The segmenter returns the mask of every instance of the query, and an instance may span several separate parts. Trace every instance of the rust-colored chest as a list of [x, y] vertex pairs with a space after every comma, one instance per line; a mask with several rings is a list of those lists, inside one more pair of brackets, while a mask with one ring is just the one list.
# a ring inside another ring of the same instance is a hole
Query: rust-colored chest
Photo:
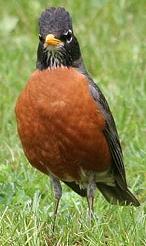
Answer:
[[111, 159], [107, 142], [103, 134], [105, 122], [104, 118], [101, 112], [90, 95], [88, 86], [88, 82], [85, 77], [73, 69], [59, 68], [58, 69], [41, 71], [35, 71], [32, 75], [25, 88], [18, 99], [16, 107], [16, 114], [18, 126], [18, 130], [25, 153], [31, 164], [43, 172], [48, 173], [50, 172], [64, 180], [79, 180], [80, 176], [81, 170], [90, 170], [99, 172], [107, 169], [111, 163]]

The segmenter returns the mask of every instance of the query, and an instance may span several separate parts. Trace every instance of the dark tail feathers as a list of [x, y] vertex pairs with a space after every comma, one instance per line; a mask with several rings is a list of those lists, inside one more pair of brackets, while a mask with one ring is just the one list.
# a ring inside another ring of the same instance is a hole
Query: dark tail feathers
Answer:
[[140, 204], [139, 202], [132, 193], [128, 189], [128, 188], [124, 190], [119, 187], [118, 184], [115, 187], [109, 186], [105, 184], [101, 183], [96, 183], [97, 187], [101, 192], [108, 202], [113, 203], [111, 204], [128, 205], [139, 206]]

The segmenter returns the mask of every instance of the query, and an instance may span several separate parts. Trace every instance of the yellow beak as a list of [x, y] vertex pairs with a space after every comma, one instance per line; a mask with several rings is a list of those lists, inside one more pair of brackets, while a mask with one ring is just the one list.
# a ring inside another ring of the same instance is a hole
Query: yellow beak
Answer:
[[45, 41], [45, 45], [47, 46], [51, 45], [49, 46], [55, 46], [63, 44], [64, 43], [60, 40], [56, 38], [55, 37], [53, 34], [48, 34], [46, 37]]

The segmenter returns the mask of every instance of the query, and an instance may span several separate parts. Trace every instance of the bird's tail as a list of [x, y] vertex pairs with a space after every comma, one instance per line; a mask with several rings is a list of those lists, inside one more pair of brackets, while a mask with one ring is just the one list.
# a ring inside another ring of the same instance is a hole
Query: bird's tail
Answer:
[[107, 201], [113, 204], [126, 205], [131, 205], [136, 206], [136, 207], [140, 205], [139, 201], [136, 198], [130, 191], [128, 188], [124, 189], [120, 189], [122, 188], [117, 184], [113, 187], [102, 183], [96, 183], [97, 187], [103, 195]]

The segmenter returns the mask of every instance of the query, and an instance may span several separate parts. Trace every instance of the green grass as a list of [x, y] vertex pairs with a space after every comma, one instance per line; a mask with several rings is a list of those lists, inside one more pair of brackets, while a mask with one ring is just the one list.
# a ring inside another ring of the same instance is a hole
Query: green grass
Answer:
[[[0, 3], [1, 20], [0, 25], [0, 142], [0, 245], [5, 246], [18, 245], [39, 246], [37, 245], [76, 246], [112, 245], [120, 246], [146, 245], [146, 119], [146, 5], [145, 0], [116, 0], [112, 1], [100, 0], [81, 1], [77, 0], [56, 1], [38, 0], [7, 0]], [[101, 87], [108, 100], [116, 121], [122, 144], [128, 183], [141, 202], [141, 207], [136, 209], [131, 207], [121, 207], [109, 205], [97, 191], [95, 209], [96, 219], [91, 227], [87, 220], [87, 202], [63, 185], [63, 195], [59, 210], [55, 234], [52, 236], [51, 228], [53, 209], [53, 196], [49, 182], [48, 177], [35, 170], [30, 166], [25, 158], [17, 135], [14, 108], [16, 99], [31, 73], [35, 69], [36, 51], [38, 42], [37, 25], [37, 20], [42, 10], [48, 6], [48, 1], [50, 6], [65, 6], [73, 16], [74, 30], [80, 43], [86, 65], [91, 74]]]

